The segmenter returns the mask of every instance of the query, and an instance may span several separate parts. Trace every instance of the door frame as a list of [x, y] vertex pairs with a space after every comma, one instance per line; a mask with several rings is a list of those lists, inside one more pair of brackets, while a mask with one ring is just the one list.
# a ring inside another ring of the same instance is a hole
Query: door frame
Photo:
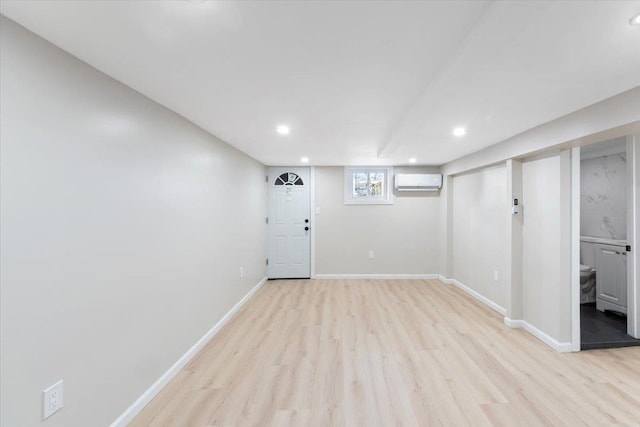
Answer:
[[[627, 253], [627, 333], [635, 338], [640, 338], [640, 235], [640, 170], [640, 135], [636, 134], [626, 135], [627, 143], [627, 241], [633, 251]], [[571, 156], [571, 332], [572, 350], [576, 352], [581, 350], [580, 314], [580, 219], [580, 159], [580, 146], [572, 148]]]
[[581, 320], [580, 307], [581, 297], [580, 274], [580, 235], [581, 217], [580, 206], [581, 184], [581, 148], [578, 146], [571, 149], [571, 295], [571, 335], [572, 351], [577, 352], [581, 351]]
[[315, 188], [316, 175], [315, 174], [315, 166], [310, 167], [310, 177], [309, 181], [310, 189], [310, 250], [310, 278], [315, 280], [316, 268], [316, 236], [317, 220]]
[[640, 189], [640, 134], [627, 135], [627, 183], [628, 187], [627, 200], [627, 244], [631, 246], [631, 252], [627, 252], [627, 333], [635, 338], [640, 338], [640, 271], [640, 257], [638, 252], [640, 243], [640, 197], [638, 193]]

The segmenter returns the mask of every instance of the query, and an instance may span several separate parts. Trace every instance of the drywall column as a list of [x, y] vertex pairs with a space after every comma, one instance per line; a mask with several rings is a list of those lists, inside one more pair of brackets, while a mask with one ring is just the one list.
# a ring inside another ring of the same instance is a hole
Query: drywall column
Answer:
[[453, 278], [453, 190], [453, 175], [445, 175], [443, 178], [443, 186], [440, 193], [440, 230], [439, 241], [442, 243], [439, 251], [438, 267], [440, 275], [446, 278]]
[[[571, 150], [563, 150], [560, 155], [560, 191], [561, 197], [560, 201], [561, 229], [560, 243], [561, 247], [560, 268], [560, 287], [559, 291], [560, 305], [560, 311], [558, 314], [560, 331], [569, 330], [566, 338], [560, 334], [560, 340], [571, 340], [571, 307], [572, 295], [571, 288], [572, 234], [571, 230], [572, 224], [571, 210], [572, 206], [572, 199]], [[569, 351], [566, 348], [562, 351]]]
[[552, 153], [525, 161], [522, 165], [522, 289], [523, 327], [528, 331], [558, 351], [567, 352], [573, 350], [571, 340], [571, 169], [571, 157], [569, 149], [558, 154]]
[[519, 160], [509, 159], [506, 163], [507, 171], [506, 175], [507, 183], [507, 203], [508, 209], [506, 213], [507, 217], [507, 253], [506, 272], [505, 276], [507, 283], [505, 283], [507, 291], [506, 311], [505, 324], [510, 327], [522, 327], [522, 219], [523, 213], [513, 214], [511, 208], [515, 199], [522, 202], [522, 164]]
[[629, 175], [629, 180], [633, 183], [631, 191], [629, 191], [628, 208], [634, 212], [634, 216], [629, 216], [627, 227], [627, 240], [632, 250], [628, 255], [627, 263], [635, 259], [634, 266], [629, 270], [628, 277], [628, 314], [627, 318], [628, 324], [628, 334], [636, 338], [640, 338], [640, 229], [640, 134], [629, 135], [627, 141], [628, 147], [627, 166], [627, 172]]

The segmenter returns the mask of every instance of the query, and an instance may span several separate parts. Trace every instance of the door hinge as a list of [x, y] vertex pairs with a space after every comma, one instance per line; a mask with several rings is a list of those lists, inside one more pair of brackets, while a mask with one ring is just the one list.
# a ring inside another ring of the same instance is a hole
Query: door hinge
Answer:
[[631, 252], [631, 245], [627, 245], [626, 247], [626, 251], [629, 252]]
[[269, 224], [269, 220], [267, 216], [266, 219], [266, 224]]
[[268, 257], [266, 260], [266, 265], [270, 264], [269, 263]]
[[268, 175], [264, 178], [266, 178], [265, 181], [266, 182], [268, 183], [269, 181], [269, 176]]

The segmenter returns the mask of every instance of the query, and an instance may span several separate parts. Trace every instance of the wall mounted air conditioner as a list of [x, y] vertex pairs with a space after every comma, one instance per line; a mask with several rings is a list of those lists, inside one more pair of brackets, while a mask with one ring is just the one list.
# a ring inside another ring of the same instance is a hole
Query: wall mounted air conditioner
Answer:
[[395, 174], [395, 189], [398, 191], [438, 191], [442, 186], [442, 174]]

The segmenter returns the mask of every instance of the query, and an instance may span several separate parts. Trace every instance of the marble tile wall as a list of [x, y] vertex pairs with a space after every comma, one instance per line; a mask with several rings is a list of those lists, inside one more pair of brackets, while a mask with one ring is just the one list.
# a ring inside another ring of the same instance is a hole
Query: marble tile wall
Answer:
[[626, 153], [618, 153], [590, 159], [581, 160], [581, 235], [586, 236], [622, 240], [626, 240]]

